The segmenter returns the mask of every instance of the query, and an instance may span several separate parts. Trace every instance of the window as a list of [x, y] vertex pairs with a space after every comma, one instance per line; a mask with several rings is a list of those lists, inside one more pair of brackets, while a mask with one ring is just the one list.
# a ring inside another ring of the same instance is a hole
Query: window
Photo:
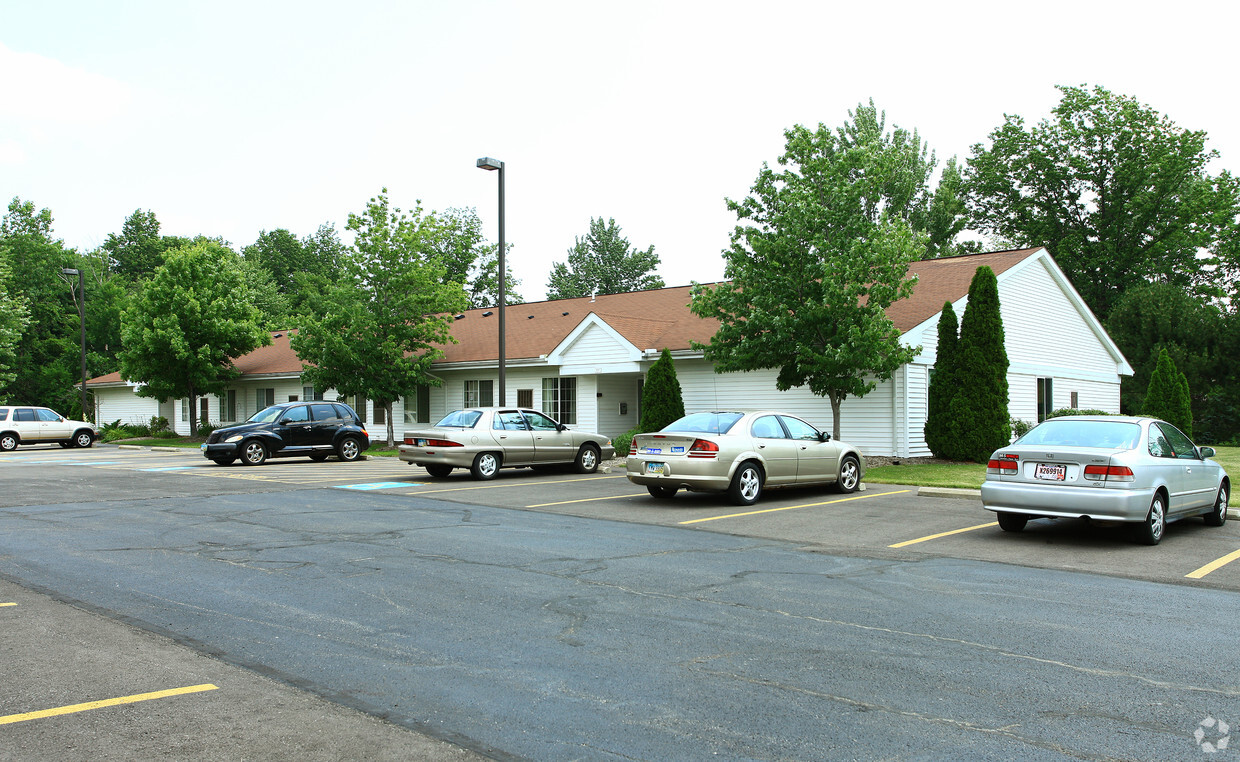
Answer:
[[808, 441], [819, 441], [819, 432], [807, 423], [799, 419], [786, 416], [781, 416], [781, 420], [786, 428], [790, 433], [792, 439]]
[[1037, 420], [1040, 422], [1046, 419], [1053, 410], [1053, 387], [1051, 378], [1037, 378]]
[[306, 406], [299, 405], [287, 409], [285, 413], [281, 416], [281, 421], [285, 421], [295, 423], [309, 422], [309, 408]]
[[786, 439], [784, 431], [776, 416], [769, 415], [760, 417], [754, 421], [751, 427], [751, 435], [757, 438], [770, 439]]
[[366, 399], [360, 395], [355, 395], [347, 398], [347, 402], [356, 412], [360, 421], [364, 423], [367, 422], [366, 405]]
[[418, 386], [414, 397], [404, 397], [404, 424], [430, 423], [430, 386]]
[[528, 409], [533, 407], [533, 389], [518, 389], [517, 394], [517, 406], [519, 407]]
[[37, 420], [35, 410], [30, 408], [22, 408], [14, 411], [14, 420], [16, 421], [33, 422]]
[[6, 420], [9, 412], [7, 408], [0, 408], [0, 421]]
[[256, 389], [256, 402], [255, 409], [257, 413], [270, 406], [275, 404], [275, 388]]
[[1074, 391], [1070, 393], [1070, 407], [1073, 409], [1079, 409], [1079, 403], [1078, 392]]
[[484, 380], [473, 380], [465, 381], [464, 390], [464, 407], [488, 407], [494, 405], [493, 380], [488, 379]]
[[543, 378], [541, 410], [564, 424], [576, 424], [576, 377], [562, 377], [560, 378]]
[[226, 390], [224, 394], [219, 397], [220, 422], [235, 422], [237, 419], [236, 413], [237, 409], [237, 395], [236, 390]]
[[302, 398], [308, 401], [315, 400], [313, 401], [323, 400], [323, 392], [317, 392], [313, 386], [304, 386], [302, 392]]
[[531, 412], [524, 413], [531, 429], [538, 431], [554, 431], [558, 430], [557, 423], [541, 413]]
[[492, 428], [496, 430], [509, 430], [522, 431], [527, 429], [525, 421], [520, 412], [516, 411], [501, 411], [494, 416]]
[[331, 404], [323, 403], [325, 404], [316, 404], [311, 406], [312, 415], [315, 421], [328, 421], [338, 419], [342, 417], [338, 411], [338, 407]]
[[1164, 423], [1159, 423], [1150, 426], [1151, 438], [1151, 445], [1153, 444], [1155, 428], [1163, 435], [1158, 437], [1158, 444], [1161, 452], [1156, 453], [1152, 445], [1151, 454], [1166, 457], [1173, 457], [1183, 459], [1194, 459], [1198, 457], [1197, 451], [1189, 438], [1172, 425]]
[[[204, 396], [199, 398], [200, 406], [197, 422], [201, 424], [208, 422], [209, 398]], [[183, 398], [181, 401], [181, 420], [189, 422], [189, 400]]]
[[386, 409], [383, 405], [376, 403], [373, 409], [373, 422], [377, 425], [386, 424]]

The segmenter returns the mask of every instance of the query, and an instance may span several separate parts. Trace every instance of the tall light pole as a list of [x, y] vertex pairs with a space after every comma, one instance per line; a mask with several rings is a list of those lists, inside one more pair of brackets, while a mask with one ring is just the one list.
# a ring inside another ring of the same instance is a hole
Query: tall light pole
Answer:
[[477, 160], [476, 166], [489, 171], [498, 170], [498, 213], [499, 217], [498, 268], [498, 328], [499, 332], [498, 345], [498, 367], [499, 405], [503, 406], [507, 404], [506, 393], [506, 366], [505, 325], [505, 289], [506, 277], [505, 254], [505, 217], [504, 162], [493, 158], [484, 157]]
[[62, 268], [62, 274], [71, 276], [76, 275], [78, 279], [78, 286], [77, 290], [81, 295], [80, 301], [75, 292], [74, 300], [79, 312], [80, 327], [81, 365], [81, 405], [83, 418], [87, 419], [88, 414], [87, 407], [86, 372], [85, 330], [84, 315], [84, 275], [80, 269], [68, 268]]

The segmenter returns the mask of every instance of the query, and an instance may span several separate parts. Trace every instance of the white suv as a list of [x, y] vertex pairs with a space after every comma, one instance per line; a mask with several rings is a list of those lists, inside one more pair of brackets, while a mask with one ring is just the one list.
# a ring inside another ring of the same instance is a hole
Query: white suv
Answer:
[[91, 447], [99, 437], [97, 429], [89, 422], [70, 420], [45, 407], [0, 405], [0, 451], [14, 451], [19, 444], [58, 443], [63, 447]]

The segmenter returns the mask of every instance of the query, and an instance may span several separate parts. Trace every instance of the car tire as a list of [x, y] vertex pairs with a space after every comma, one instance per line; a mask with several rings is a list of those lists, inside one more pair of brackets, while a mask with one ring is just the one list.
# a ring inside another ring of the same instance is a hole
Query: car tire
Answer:
[[260, 440], [252, 439], [242, 443], [240, 451], [242, 463], [248, 466], [255, 466], [262, 465], [268, 458], [267, 448]]
[[16, 449], [18, 445], [18, 440], [16, 435], [5, 433], [7, 434], [0, 435], [0, 451], [10, 452]]
[[361, 457], [362, 449], [360, 441], [355, 437], [346, 437], [340, 441], [337, 447], [337, 454], [340, 461], [351, 462], [357, 461]]
[[676, 486], [647, 485], [647, 490], [652, 497], [660, 499], [670, 499], [674, 498], [678, 490]]
[[314, 452], [308, 456], [311, 461], [316, 462], [323, 462], [327, 460], [329, 456], [328, 453], [320, 452]]
[[583, 445], [579, 450], [574, 461], [574, 465], [575, 469], [578, 473], [587, 474], [595, 473], [598, 469], [600, 455], [599, 450], [591, 445]]
[[1160, 492], [1155, 494], [1146, 518], [1136, 529], [1136, 537], [1142, 543], [1148, 545], [1157, 545], [1162, 539], [1166, 526], [1166, 497]]
[[233, 457], [217, 457], [211, 459], [216, 465], [223, 466], [229, 466], [234, 462], [235, 458]]
[[478, 454], [474, 459], [470, 470], [474, 479], [481, 480], [489, 480], [494, 478], [500, 469], [501, 462], [499, 454], [491, 452], [484, 452]]
[[90, 448], [94, 443], [94, 437], [90, 432], [85, 430], [75, 433], [72, 445], [81, 448]]
[[431, 464], [424, 467], [427, 472], [431, 477], [438, 478], [443, 478], [448, 476], [452, 472], [453, 467], [447, 465], [437, 464]]
[[837, 490], [844, 494], [855, 492], [859, 488], [860, 482], [860, 465], [858, 459], [852, 455], [846, 455], [841, 462], [837, 482]]
[[1008, 532], [1021, 532], [1025, 527], [1029, 518], [1025, 515], [1006, 512], [998, 512], [997, 515], [999, 525], [1002, 530]]
[[1203, 516], [1206, 525], [1214, 527], [1221, 527], [1226, 523], [1229, 497], [1229, 486], [1225, 483], [1220, 486], [1213, 510]]
[[743, 506], [755, 504], [761, 495], [763, 485], [763, 474], [759, 465], [752, 461], [746, 461], [735, 472], [728, 489], [728, 496], [734, 504]]

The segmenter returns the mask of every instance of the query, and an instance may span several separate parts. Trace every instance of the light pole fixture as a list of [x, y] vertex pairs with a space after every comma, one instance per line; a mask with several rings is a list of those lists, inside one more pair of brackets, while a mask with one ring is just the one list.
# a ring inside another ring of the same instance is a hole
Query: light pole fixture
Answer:
[[[70, 276], [76, 275], [78, 279], [77, 292], [74, 293], [74, 300], [79, 312], [81, 359], [81, 405], [83, 418], [88, 420], [86, 378], [85, 324], [84, 319], [84, 303], [85, 299], [84, 288], [84, 274], [80, 269], [70, 268], [62, 268], [62, 274]], [[81, 295], [80, 301], [77, 295], [78, 291]]]
[[505, 217], [504, 162], [493, 158], [484, 157], [477, 160], [476, 166], [489, 171], [498, 170], [498, 210], [499, 220], [498, 265], [498, 366], [499, 406], [507, 405], [506, 389], [505, 302], [506, 267], [505, 262]]

